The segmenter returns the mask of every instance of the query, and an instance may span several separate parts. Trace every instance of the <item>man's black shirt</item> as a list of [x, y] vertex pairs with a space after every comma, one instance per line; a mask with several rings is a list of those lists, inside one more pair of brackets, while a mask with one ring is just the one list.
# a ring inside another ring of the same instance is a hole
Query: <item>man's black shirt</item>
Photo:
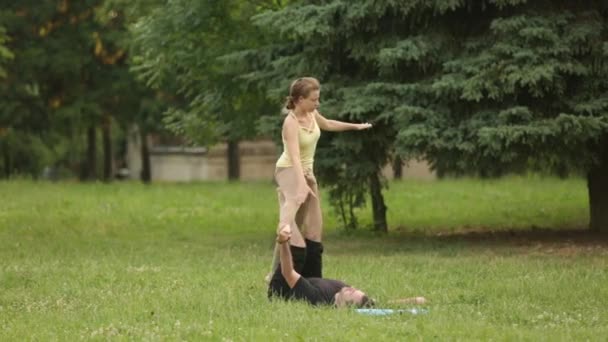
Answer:
[[324, 305], [322, 304], [330, 305], [335, 303], [335, 294], [339, 292], [343, 288], [347, 286], [346, 284], [341, 281], [321, 278], [308, 278], [300, 277], [291, 291], [291, 296], [297, 299], [305, 300], [314, 305]]

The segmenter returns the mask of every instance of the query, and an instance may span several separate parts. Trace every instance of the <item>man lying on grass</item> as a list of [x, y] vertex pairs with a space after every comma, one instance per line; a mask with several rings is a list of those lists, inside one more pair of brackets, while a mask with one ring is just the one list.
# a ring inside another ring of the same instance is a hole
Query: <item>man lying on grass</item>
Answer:
[[280, 264], [277, 268], [270, 282], [268, 292], [269, 298], [276, 297], [287, 299], [303, 300], [315, 305], [334, 305], [338, 307], [345, 307], [349, 306], [364, 307], [373, 306], [374, 302], [365, 293], [338, 280], [326, 279], [322, 277], [322, 255], [323, 249], [321, 243], [307, 240], [305, 248], [290, 246], [288, 242], [291, 236], [289, 224], [279, 231], [277, 238], [280, 252]]
[[[323, 248], [321, 243], [306, 239], [304, 247], [290, 246], [291, 230], [287, 224], [279, 233], [276, 240], [279, 246], [280, 264], [276, 269], [269, 283], [268, 294], [269, 298], [276, 297], [286, 299], [304, 300], [313, 305], [334, 305], [338, 307], [346, 307], [350, 306], [361, 307], [372, 307], [376, 303], [363, 292], [347, 285], [341, 281], [322, 278], [322, 256]], [[424, 304], [428, 301], [423, 297], [411, 297], [388, 301], [389, 304]]]

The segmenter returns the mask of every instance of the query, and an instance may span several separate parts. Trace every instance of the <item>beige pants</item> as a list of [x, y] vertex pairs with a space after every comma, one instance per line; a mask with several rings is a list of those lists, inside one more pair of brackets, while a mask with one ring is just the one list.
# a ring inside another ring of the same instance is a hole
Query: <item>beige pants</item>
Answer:
[[[275, 174], [275, 179], [278, 185], [279, 217], [278, 230], [286, 225], [290, 225], [292, 235], [290, 241], [291, 245], [299, 247], [306, 247], [305, 239], [317, 242], [321, 242], [322, 234], [322, 215], [320, 203], [320, 196], [316, 179], [311, 171], [304, 171], [307, 184], [312, 190], [316, 197], [310, 195], [302, 202], [298, 202], [297, 183], [297, 175], [293, 168], [277, 168]], [[276, 268], [279, 262], [279, 252], [278, 245], [276, 245], [271, 266], [271, 275]]]
[[310, 195], [302, 202], [297, 201], [298, 194], [296, 190], [297, 176], [293, 168], [278, 168], [275, 174], [275, 178], [278, 185], [277, 189], [279, 204], [279, 229], [289, 224], [292, 230], [293, 245], [301, 245], [299, 237], [293, 236], [295, 232], [300, 233], [307, 239], [318, 242], [321, 242], [322, 226], [322, 216], [320, 204], [320, 197], [317, 182], [312, 172], [305, 172], [305, 177], [307, 184], [312, 190], [316, 197]]

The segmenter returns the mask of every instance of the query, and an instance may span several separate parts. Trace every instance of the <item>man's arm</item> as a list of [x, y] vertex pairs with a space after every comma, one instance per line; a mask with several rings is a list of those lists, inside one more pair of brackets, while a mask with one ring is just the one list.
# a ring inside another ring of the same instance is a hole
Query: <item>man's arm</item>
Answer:
[[[286, 281], [290, 288], [294, 287], [299, 279], [300, 279], [301, 275], [295, 271], [292, 258], [289, 241], [291, 233], [290, 229], [286, 229], [285, 228], [280, 231], [278, 236], [277, 241], [279, 245], [280, 252], [281, 272]], [[290, 226], [285, 226], [287, 228]]]

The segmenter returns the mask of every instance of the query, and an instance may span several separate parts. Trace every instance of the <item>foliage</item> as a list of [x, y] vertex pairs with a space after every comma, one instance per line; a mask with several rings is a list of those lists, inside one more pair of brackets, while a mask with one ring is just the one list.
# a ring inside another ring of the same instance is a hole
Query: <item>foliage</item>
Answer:
[[229, 52], [241, 49], [255, 43], [259, 35], [249, 22], [249, 17], [265, 5], [273, 5], [268, 1], [204, 1], [178, 0], [166, 3], [138, 21], [133, 25], [134, 45], [133, 71], [146, 85], [155, 89], [164, 89], [176, 95], [172, 107], [165, 113], [167, 126], [177, 134], [184, 135], [197, 144], [209, 145], [221, 139], [238, 140], [255, 136], [254, 120], [268, 109], [267, 102], [259, 89], [238, 79], [239, 66], [225, 63], [220, 57]]
[[[124, 25], [130, 19], [125, 17], [118, 0], [109, 1], [97, 0], [78, 1], [68, 0], [43, 2], [27, 0], [23, 1], [0, 1], [2, 7], [1, 20], [11, 41], [9, 47], [16, 57], [9, 66], [6, 80], [0, 83], [0, 127], [13, 136], [2, 141], [5, 157], [0, 161], [6, 176], [10, 173], [24, 173], [38, 175], [44, 167], [62, 163], [76, 171], [82, 163], [86, 129], [100, 127], [102, 122], [110, 122], [124, 126], [117, 132], [126, 131], [126, 127], [134, 122], [142, 121], [153, 113], [145, 112], [146, 104], [153, 96], [136, 83], [127, 66], [128, 33]], [[40, 150], [35, 143], [28, 149], [29, 139], [34, 139], [47, 149], [45, 155], [54, 157], [37, 160]], [[26, 157], [16, 155], [17, 151], [30, 156]]]
[[[400, 132], [397, 141], [400, 152], [406, 156], [426, 157], [439, 168], [454, 171], [477, 171], [498, 175], [506, 170], [536, 168], [587, 170], [599, 155], [599, 149], [608, 131], [608, 84], [606, 80], [608, 69], [602, 47], [607, 38], [606, 9], [598, 4], [593, 8], [546, 3], [543, 11], [539, 12], [535, 6], [510, 6], [508, 16], [493, 6], [464, 13], [463, 27], [449, 32], [444, 20], [436, 20], [417, 29], [415, 35], [429, 37], [437, 30], [447, 33], [445, 39], [439, 41], [424, 63], [431, 63], [437, 66], [434, 72], [424, 71], [424, 64], [413, 62], [423, 77], [415, 83], [391, 84], [392, 90], [410, 99], [408, 103], [390, 109], [399, 115]], [[380, 51], [384, 65], [396, 65], [410, 61], [415, 50], [411, 49], [395, 52], [395, 47]], [[391, 67], [389, 72], [396, 72], [399, 68]]]
[[266, 12], [255, 17], [254, 22], [268, 33], [271, 44], [232, 55], [232, 58], [245, 60], [250, 64], [256, 65], [243, 77], [248, 81], [268, 84], [268, 93], [275, 98], [277, 93], [285, 95], [291, 80], [304, 75], [319, 77], [323, 85], [321, 111], [326, 117], [355, 122], [373, 122], [374, 128], [369, 132], [327, 134], [319, 145], [316, 172], [324, 186], [329, 188], [331, 202], [344, 219], [344, 226], [353, 228], [357, 225], [353, 212], [364, 203], [364, 194], [375, 178], [381, 177], [380, 171], [393, 155], [393, 143], [396, 133], [393, 118], [382, 113], [386, 98], [379, 98], [369, 92], [368, 79], [376, 79], [377, 75], [368, 63], [365, 53], [373, 51], [375, 47], [367, 46], [363, 48], [359, 44], [370, 45], [369, 35], [359, 36], [358, 30], [372, 30], [375, 24], [371, 22], [362, 25], [355, 19], [359, 4], [335, 1], [316, 4], [295, 3], [280, 11]]
[[[491, 176], [534, 169], [587, 174], [595, 197], [590, 195], [592, 213], [608, 212], [599, 204], [606, 203], [608, 158], [608, 4], [598, 0], [581, 3], [566, 1], [487, 0], [481, 1], [443, 0], [351, 0], [279, 1], [264, 0], [194, 1], [98, 0], [49, 2], [0, 0], [0, 21], [6, 32], [0, 31], [0, 66], [6, 75], [0, 82], [0, 133], [3, 169], [39, 170], [39, 164], [8, 165], [6, 161], [17, 160], [6, 137], [23, 134], [21, 146], [27, 146], [28, 137], [37, 137], [48, 146], [59, 136], [77, 146], [82, 144], [84, 129], [98, 124], [102, 116], [110, 116], [125, 126], [135, 121], [149, 130], [161, 124], [160, 111], [165, 112], [164, 125], [200, 144], [210, 144], [220, 139], [237, 140], [255, 135], [255, 122], [267, 134], [279, 129], [278, 109], [292, 79], [307, 75], [318, 77], [323, 84], [321, 113], [333, 119], [374, 123], [374, 129], [364, 133], [325, 134], [319, 148], [317, 174], [348, 227], [356, 225], [355, 209], [364, 204], [366, 188], [371, 189], [374, 212], [380, 199], [381, 169], [395, 156], [427, 159], [439, 173]], [[128, 68], [153, 91], [142, 88], [128, 72]], [[608, 221], [598, 216], [595, 220], [597, 228]]]
[[[255, 23], [266, 31], [272, 44], [235, 54], [235, 58], [256, 63], [244, 77], [251, 81], [271, 85], [270, 94], [284, 93], [290, 79], [304, 75], [315, 75], [323, 82], [325, 103], [321, 109], [327, 116], [350, 120], [371, 121], [376, 125], [369, 135], [335, 136], [323, 150], [320, 174], [337, 191], [334, 200], [360, 194], [368, 179], [384, 165], [395, 151], [405, 159], [424, 158], [441, 174], [475, 174], [490, 176], [533, 169], [586, 172], [600, 161], [601, 152], [608, 140], [608, 94], [606, 54], [608, 41], [608, 9], [604, 2], [596, 1], [583, 5], [565, 1], [532, 3], [518, 0], [490, 1], [358, 1], [329, 0], [310, 2], [295, 2], [281, 10], [262, 13], [254, 18]], [[361, 170], [348, 173], [341, 172], [346, 168]]]
[[14, 58], [14, 56], [12, 52], [5, 46], [8, 40], [8, 37], [6, 36], [6, 32], [5, 28], [0, 26], [0, 79], [6, 77], [6, 72], [3, 68], [3, 63], [7, 60]]
[[[37, 159], [44, 148], [48, 151], [42, 154], [49, 156], [50, 149], [44, 145], [51, 145], [58, 134], [73, 140], [71, 146], [76, 146], [78, 127], [101, 114], [101, 109], [88, 85], [93, 82], [92, 72], [96, 65], [92, 51], [95, 43], [91, 36], [94, 26], [90, 21], [86, 3], [69, 7], [50, 2], [24, 1], [17, 3], [13, 1], [3, 1], [2, 21], [10, 38], [10, 48], [16, 56], [9, 66], [6, 79], [0, 83], [0, 124], [10, 134], [3, 137], [4, 157], [2, 161], [3, 167], [9, 173], [29, 173], [38, 176], [43, 166], [40, 162], [48, 162], [47, 158]], [[25, 157], [16, 153], [25, 153]], [[59, 158], [72, 156], [68, 154]], [[30, 145], [31, 141], [39, 142]], [[82, 81], [83, 76], [88, 82]]]
[[[0, 140], [0, 149], [3, 153], [4, 160], [0, 165], [3, 165], [0, 169], [0, 177], [5, 178], [11, 175], [13, 170], [7, 169], [12, 165], [18, 165], [28, 167], [21, 170], [22, 174], [28, 174], [38, 177], [45, 166], [53, 165], [58, 162], [67, 154], [65, 150], [66, 144], [57, 144], [62, 140], [58, 136], [53, 137], [54, 146], [50, 147], [47, 145], [50, 139], [48, 137], [44, 140], [39, 136], [25, 132], [16, 132], [10, 129], [4, 131]], [[10, 154], [6, 153], [10, 150]]]

